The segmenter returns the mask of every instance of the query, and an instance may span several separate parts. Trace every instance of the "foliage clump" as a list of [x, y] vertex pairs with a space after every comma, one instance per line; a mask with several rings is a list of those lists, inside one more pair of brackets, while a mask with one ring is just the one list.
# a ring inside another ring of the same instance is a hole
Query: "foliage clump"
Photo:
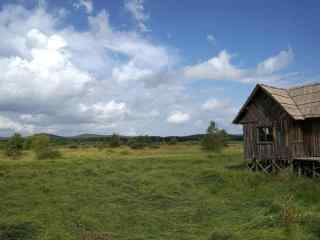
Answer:
[[113, 148], [116, 148], [121, 146], [121, 140], [119, 135], [115, 134], [113, 134], [110, 139], [109, 146]]
[[143, 136], [141, 136], [135, 137], [130, 139], [128, 143], [129, 147], [133, 149], [144, 149], [146, 147], [151, 145], [151, 140], [149, 136], [147, 135]]
[[171, 145], [176, 145], [178, 141], [176, 137], [173, 137], [169, 139], [168, 144]]
[[201, 145], [204, 150], [214, 152], [221, 152], [224, 146], [225, 147], [227, 144], [228, 136], [225, 130], [217, 128], [216, 123], [213, 121], [211, 121], [207, 130], [207, 132], [205, 136], [203, 138], [201, 142]]
[[36, 226], [32, 223], [26, 222], [21, 222], [23, 223], [7, 224], [0, 224], [0, 239], [3, 240], [30, 240], [38, 239], [38, 231]]
[[19, 133], [15, 133], [12, 137], [9, 138], [6, 144], [5, 149], [5, 153], [7, 156], [12, 158], [15, 159], [19, 158], [22, 154], [23, 147], [24, 141], [24, 140], [20, 134]]
[[61, 157], [61, 153], [57, 150], [53, 148], [50, 144], [50, 138], [46, 135], [43, 134], [33, 135], [31, 145], [38, 159], [48, 159], [57, 158]]
[[159, 149], [160, 147], [160, 143], [156, 142], [155, 143], [151, 143], [149, 146], [149, 148], [154, 149]]

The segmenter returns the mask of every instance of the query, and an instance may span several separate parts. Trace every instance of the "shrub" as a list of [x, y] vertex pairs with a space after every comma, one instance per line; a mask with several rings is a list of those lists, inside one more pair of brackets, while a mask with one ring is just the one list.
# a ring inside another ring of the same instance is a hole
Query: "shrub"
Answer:
[[50, 159], [59, 158], [61, 157], [61, 153], [58, 150], [54, 149], [53, 149], [49, 147], [50, 148], [46, 148], [39, 151], [35, 152], [38, 159]]
[[160, 147], [160, 143], [153, 143], [149, 145], [150, 148], [155, 149], [159, 149]]
[[32, 139], [32, 137], [26, 137], [23, 144], [23, 148], [24, 150], [28, 150], [31, 149]]
[[38, 239], [38, 232], [37, 228], [34, 224], [26, 222], [21, 222], [23, 223], [7, 224], [1, 224], [0, 227], [0, 239], [3, 240], [31, 240]]
[[98, 143], [95, 145], [96, 149], [97, 147], [99, 151], [100, 149], [100, 151], [106, 148], [106, 147], [105, 143], [101, 142], [99, 143]]
[[78, 149], [79, 147], [79, 145], [74, 144], [67, 146], [71, 149]]
[[119, 152], [121, 153], [119, 154], [124, 155], [129, 155], [129, 151], [127, 150], [123, 150]]
[[218, 129], [214, 121], [211, 121], [207, 130], [207, 133], [203, 138], [201, 142], [201, 145], [204, 150], [208, 151], [217, 152], [221, 152], [222, 148], [227, 145], [227, 133], [222, 129]]
[[115, 152], [115, 150], [111, 149], [109, 149], [106, 151], [110, 154], [116, 153]]
[[15, 159], [21, 156], [23, 148], [23, 145], [24, 141], [20, 134], [16, 133], [13, 136], [8, 139], [5, 149], [5, 153], [6, 155]]
[[129, 143], [130, 148], [135, 149], [143, 149], [145, 148], [145, 144], [144, 143], [133, 140], [132, 139]]
[[149, 145], [150, 145], [150, 138], [147, 136], [137, 136], [139, 137], [131, 138], [128, 143], [128, 145], [131, 147], [129, 148], [136, 149], [142, 149]]
[[60, 152], [54, 149], [50, 146], [50, 139], [47, 135], [41, 134], [40, 134], [32, 137], [32, 142], [31, 144], [34, 151], [38, 159], [48, 159], [61, 157], [61, 156]]
[[171, 138], [170, 138], [168, 142], [169, 145], [176, 145], [177, 143], [177, 138], [175, 137]]
[[115, 134], [114, 133], [111, 137], [110, 141], [109, 146], [113, 148], [120, 147], [121, 143], [121, 141], [119, 135]]

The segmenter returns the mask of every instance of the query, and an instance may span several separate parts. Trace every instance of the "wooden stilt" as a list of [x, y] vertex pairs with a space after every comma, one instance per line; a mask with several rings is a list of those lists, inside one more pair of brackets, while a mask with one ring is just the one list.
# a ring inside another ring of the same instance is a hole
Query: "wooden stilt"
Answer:
[[279, 170], [283, 169], [276, 163], [276, 160], [272, 160], [272, 163], [274, 167], [278, 170]]
[[267, 171], [267, 167], [268, 168], [271, 166], [269, 165], [266, 167], [263, 166], [260, 161], [257, 161], [257, 165], [259, 166], [262, 171], [268, 174], [270, 173]]

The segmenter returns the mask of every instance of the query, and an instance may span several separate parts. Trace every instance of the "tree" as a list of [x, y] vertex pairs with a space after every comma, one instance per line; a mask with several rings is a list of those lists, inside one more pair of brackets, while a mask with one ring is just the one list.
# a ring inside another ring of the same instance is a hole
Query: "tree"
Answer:
[[121, 141], [119, 135], [118, 135], [114, 133], [111, 137], [110, 141], [109, 146], [113, 148], [120, 147], [121, 143]]
[[26, 137], [24, 140], [23, 147], [24, 150], [30, 150], [31, 148], [32, 141], [32, 137], [28, 136], [30, 137]]
[[209, 151], [216, 152], [220, 152], [227, 143], [228, 136], [225, 130], [217, 128], [216, 124], [214, 121], [210, 121], [209, 126], [208, 126], [206, 135], [203, 138], [201, 144], [203, 149]]
[[5, 153], [6, 155], [15, 159], [21, 156], [23, 148], [23, 145], [24, 141], [22, 137], [19, 133], [15, 133], [13, 136], [8, 139], [5, 149]]
[[61, 156], [60, 152], [54, 149], [50, 146], [50, 139], [47, 135], [43, 134], [33, 135], [31, 145], [38, 159], [45, 159], [56, 158]]

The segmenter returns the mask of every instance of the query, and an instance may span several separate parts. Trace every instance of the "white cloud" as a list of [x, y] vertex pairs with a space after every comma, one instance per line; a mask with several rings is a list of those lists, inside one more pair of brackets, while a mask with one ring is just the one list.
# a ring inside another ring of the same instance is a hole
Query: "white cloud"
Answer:
[[77, 96], [85, 91], [86, 84], [92, 80], [91, 76], [86, 72], [74, 66], [70, 60], [70, 53], [60, 50], [67, 45], [62, 37], [58, 35], [47, 36], [39, 30], [32, 29], [26, 34], [27, 40], [31, 37], [31, 41], [35, 47], [29, 49], [30, 58], [24, 58], [19, 56], [11, 57], [4, 57], [0, 58], [0, 68], [2, 72], [0, 79], [0, 98], [3, 103], [11, 100], [18, 102], [21, 98], [22, 104], [27, 104], [22, 101], [26, 97], [40, 101], [47, 101], [51, 99], [59, 97], [64, 98]]
[[228, 108], [230, 106], [229, 102], [223, 101], [213, 98], [208, 100], [202, 105], [202, 109], [207, 111], [214, 110], [222, 110]]
[[167, 119], [167, 120], [169, 123], [178, 124], [184, 123], [190, 120], [190, 115], [187, 113], [179, 111], [176, 111], [172, 113], [171, 114]]
[[112, 77], [121, 83], [122, 82], [126, 82], [130, 80], [137, 80], [142, 78], [148, 75], [148, 74], [152, 74], [152, 71], [148, 69], [141, 69], [138, 67], [134, 65], [136, 64], [132, 61], [125, 65], [119, 67], [115, 67], [112, 71]]
[[93, 4], [92, 0], [79, 0], [79, 1], [73, 4], [76, 9], [77, 7], [77, 9], [81, 7], [83, 7], [88, 14], [91, 14], [93, 11]]
[[235, 114], [236, 114], [237, 110], [232, 104], [231, 101], [224, 99], [211, 98], [209, 99], [203, 103], [202, 108], [203, 111], [214, 113], [225, 116], [229, 116]]
[[81, 114], [89, 114], [94, 117], [93, 121], [100, 121], [117, 120], [121, 120], [129, 111], [126, 105], [126, 103], [122, 102], [117, 102], [113, 100], [112, 101], [105, 103], [101, 102], [95, 103], [91, 105], [80, 104]]
[[207, 41], [211, 44], [215, 44], [216, 40], [214, 36], [212, 34], [208, 34], [207, 37]]
[[284, 50], [275, 56], [270, 57], [258, 64], [256, 68], [252, 69], [248, 68], [242, 68], [238, 67], [231, 62], [233, 56], [225, 50], [221, 51], [218, 55], [212, 58], [205, 62], [198, 64], [189, 66], [184, 69], [184, 76], [188, 78], [195, 79], [220, 80], [228, 80], [241, 82], [245, 83], [260, 82], [273, 83], [281, 81], [286, 79], [290, 74], [280, 75], [276, 75], [277, 72], [287, 67], [294, 59], [294, 54], [292, 49], [287, 49], [289, 50]]
[[146, 22], [149, 18], [149, 14], [145, 13], [144, 0], [125, 0], [124, 8], [132, 15], [137, 22], [139, 28], [141, 32], [146, 32], [150, 31], [146, 25]]
[[241, 79], [244, 74], [246, 73], [242, 70], [231, 64], [231, 59], [232, 57], [225, 49], [218, 54], [218, 56], [214, 57], [207, 61], [193, 66], [186, 67], [184, 73], [186, 77], [191, 78], [205, 79], [218, 80], [226, 80]]
[[[14, 129], [21, 129], [29, 124], [33, 126], [35, 132], [49, 130], [68, 135], [77, 134], [83, 129], [87, 131], [107, 131], [115, 128], [126, 133], [129, 121], [134, 129], [141, 123], [140, 132], [143, 131], [142, 123], [156, 118], [160, 112], [150, 112], [150, 115], [143, 114], [148, 106], [153, 109], [160, 107], [162, 115], [166, 113], [162, 108], [163, 102], [169, 101], [169, 97], [159, 97], [156, 101], [151, 99], [150, 91], [154, 95], [163, 95], [157, 91], [162, 91], [168, 94], [175, 91], [164, 88], [158, 88], [161, 82], [168, 83], [167, 79], [161, 77], [161, 74], [174, 66], [176, 61], [176, 54], [165, 46], [157, 45], [135, 32], [114, 30], [109, 21], [109, 15], [104, 9], [96, 15], [87, 16], [89, 27], [87, 31], [78, 31], [74, 28], [65, 24], [60, 24], [65, 20], [59, 15], [50, 14], [43, 6], [33, 9], [27, 9], [18, 5], [4, 6], [0, 13], [0, 32], [3, 36], [0, 40], [0, 69], [2, 73], [0, 77], [0, 115], [12, 122], [5, 126]], [[148, 90], [144, 87], [148, 83]], [[156, 58], [158, 61], [149, 61]]]
[[31, 29], [27, 34], [26, 39], [27, 37], [27, 46], [31, 48], [43, 48], [47, 47], [48, 43], [48, 37], [43, 33], [37, 29]]
[[290, 47], [288, 50], [284, 50], [275, 56], [273, 56], [263, 61], [262, 63], [258, 64], [257, 69], [258, 73], [263, 74], [271, 74], [278, 71], [283, 69], [289, 65], [294, 59], [294, 54], [292, 49]]
[[[275, 66], [282, 65], [281, 69], [285, 68], [283, 53], [280, 61], [270, 60], [259, 68], [269, 70], [262, 73], [256, 69], [244, 69], [235, 65], [231, 54], [225, 50], [206, 62], [180, 69], [179, 56], [176, 50], [162, 44], [155, 43], [149, 38], [134, 30], [118, 30], [109, 22], [109, 14], [105, 9], [95, 14], [87, 14], [88, 28], [78, 31], [75, 26], [69, 24], [60, 12], [51, 12], [43, 6], [28, 9], [18, 5], [3, 6], [0, 12], [0, 91], [0, 135], [8, 129], [25, 133], [49, 131], [57, 134], [74, 135], [85, 132], [110, 133], [115, 132], [127, 134], [130, 130], [136, 134], [157, 134], [162, 135], [195, 133], [211, 119], [225, 123], [231, 120], [231, 110], [225, 112], [225, 108], [232, 109], [232, 104], [218, 98], [210, 99], [205, 103], [200, 101], [197, 92], [189, 91], [184, 78], [198, 79], [229, 80], [245, 82], [252, 82], [258, 79], [277, 81], [281, 81], [284, 76], [275, 74], [280, 68]], [[135, 11], [145, 14], [144, 8], [138, 7]], [[148, 18], [138, 17], [144, 25]], [[144, 6], [142, 1], [132, 1], [136, 4]], [[279, 59], [275, 56], [269, 59]], [[230, 127], [226, 124], [222, 126]]]

